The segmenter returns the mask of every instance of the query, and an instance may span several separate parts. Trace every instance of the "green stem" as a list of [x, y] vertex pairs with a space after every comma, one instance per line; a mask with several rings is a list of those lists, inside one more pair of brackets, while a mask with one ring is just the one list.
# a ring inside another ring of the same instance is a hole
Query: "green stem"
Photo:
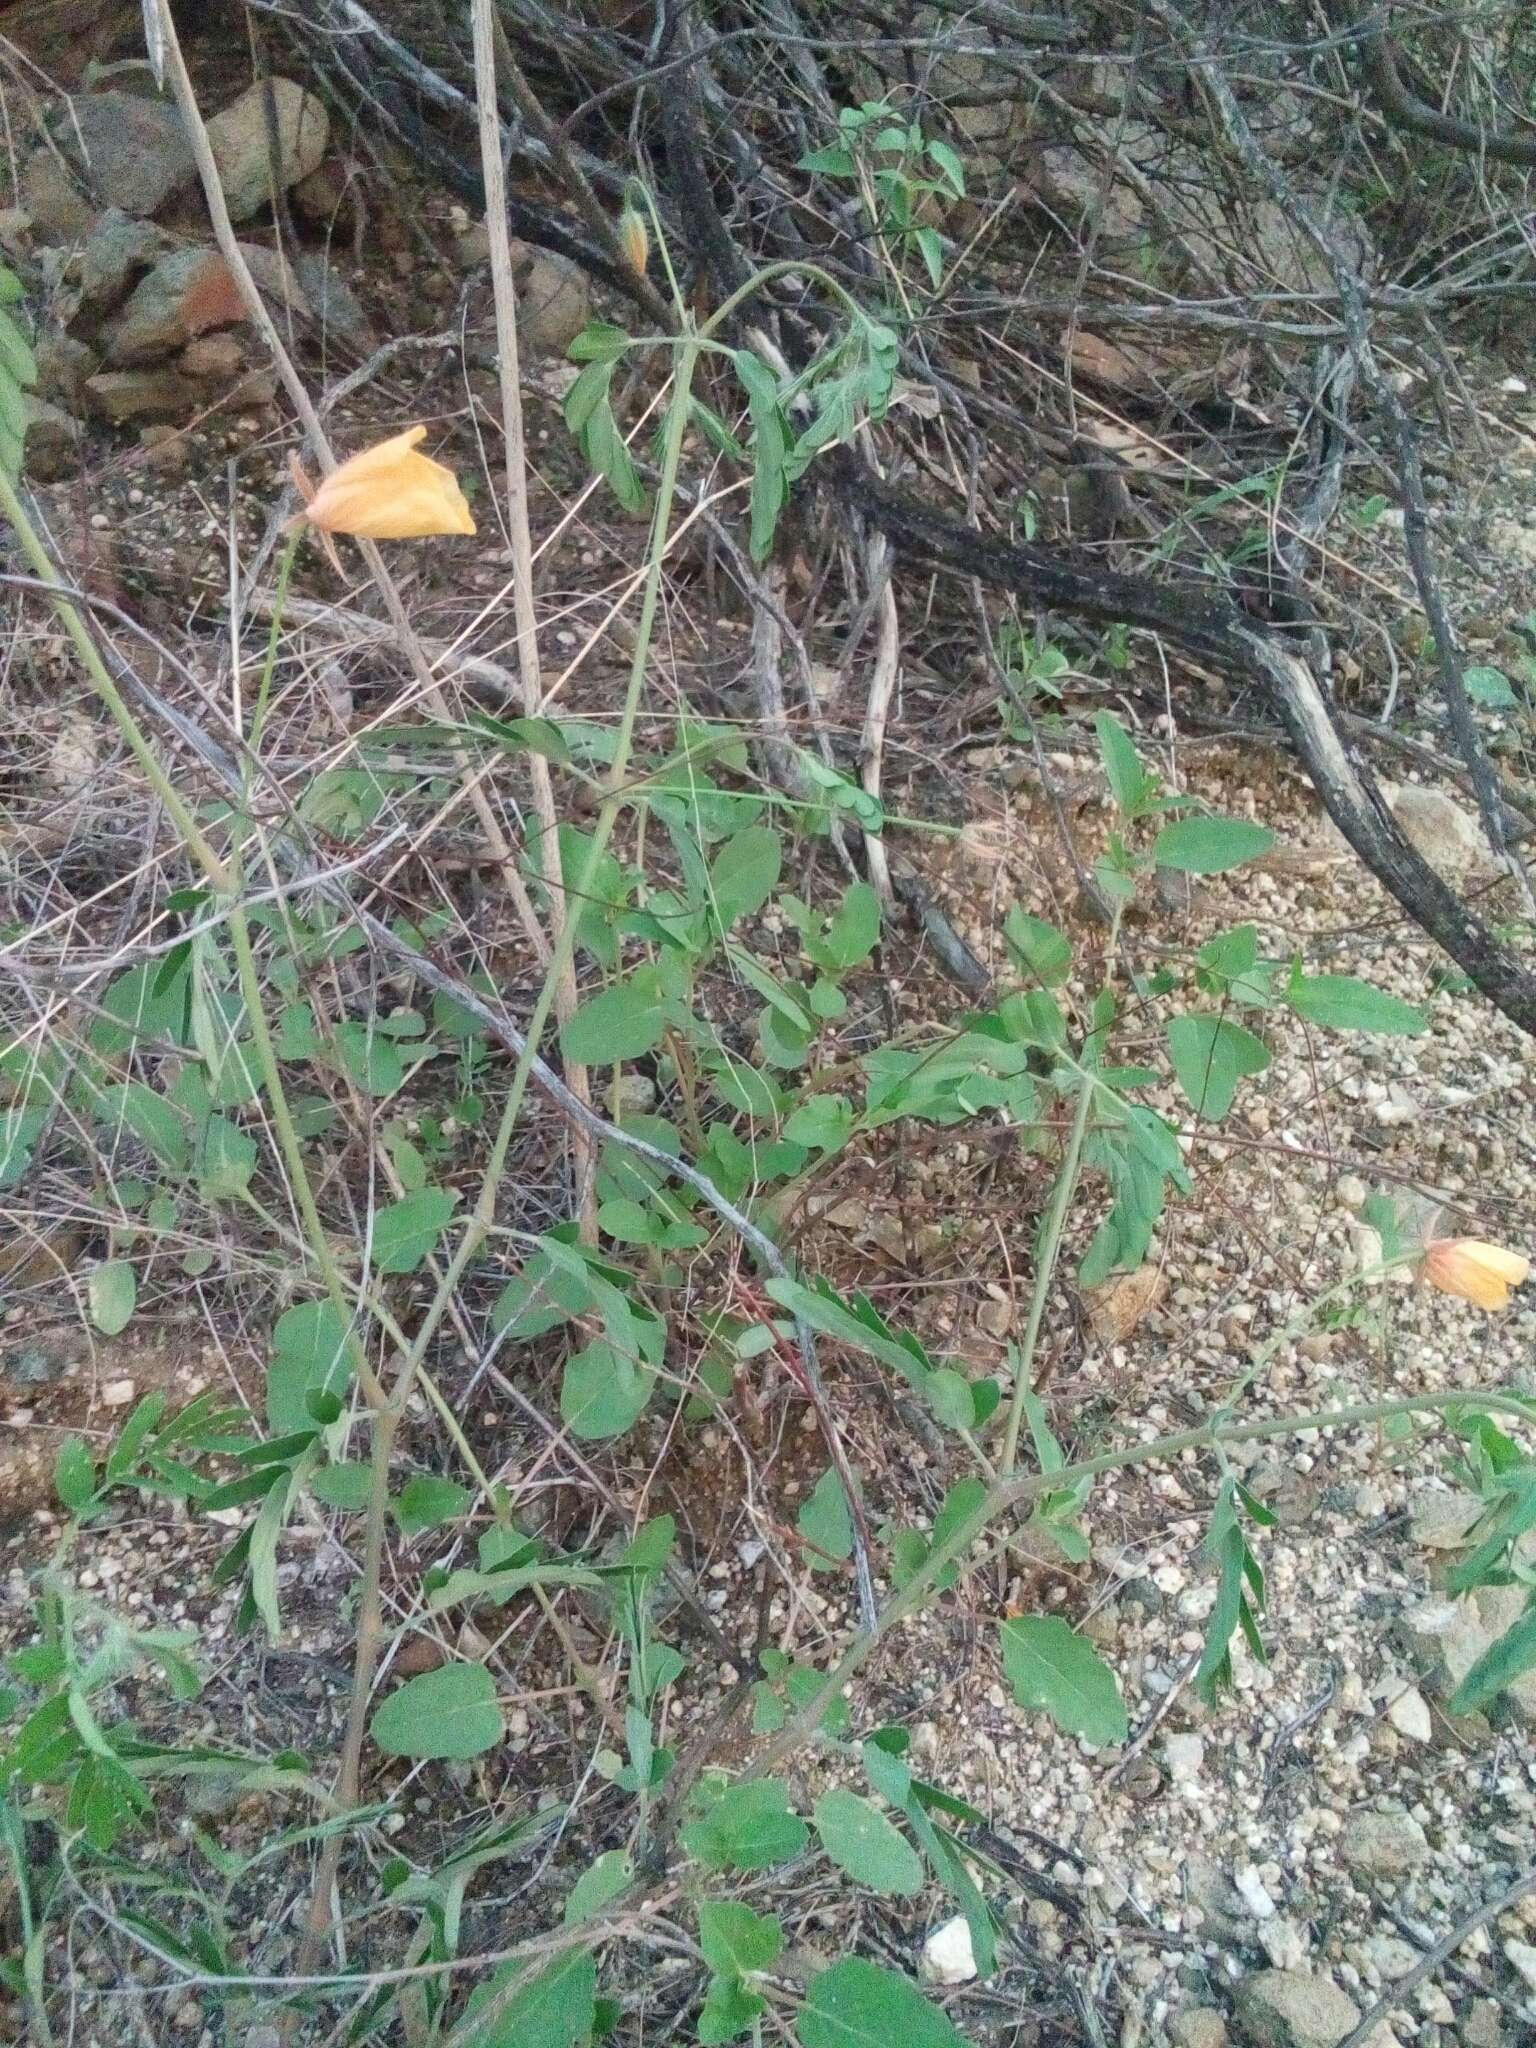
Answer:
[[1035, 1355], [1044, 1314], [1060, 1252], [1066, 1220], [1078, 1180], [1083, 1143], [1096, 1083], [1090, 1071], [1082, 1074], [1073, 1121], [1041, 1237], [1036, 1274], [1025, 1331], [1014, 1360], [1014, 1383], [999, 1473], [1006, 1477], [1014, 1472], [1027, 1395], [1033, 1390]]
[[[1098, 1054], [1094, 1047], [1095, 1032], [1084, 1041], [1082, 1060], [1073, 1063], [1079, 1076], [1079, 1091], [1065, 1152], [1041, 1236], [1035, 1280], [1025, 1332], [1015, 1359], [1012, 1396], [999, 1472], [1005, 1480], [1014, 1472], [1027, 1398], [1033, 1389], [1035, 1356], [1044, 1314], [1060, 1253], [1066, 1221], [1079, 1178], [1082, 1151], [1093, 1100], [1099, 1085], [1097, 1077]], [[1104, 978], [1107, 989], [1117, 949], [1121, 911], [1116, 905], [1106, 946]]]

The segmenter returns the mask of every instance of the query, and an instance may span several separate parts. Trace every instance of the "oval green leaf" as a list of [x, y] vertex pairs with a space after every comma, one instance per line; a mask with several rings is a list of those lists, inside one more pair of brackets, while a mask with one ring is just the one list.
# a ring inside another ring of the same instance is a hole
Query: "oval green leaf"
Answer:
[[371, 1733], [381, 1749], [391, 1755], [420, 1759], [466, 1759], [482, 1754], [502, 1738], [503, 1722], [494, 1682], [484, 1666], [457, 1661], [408, 1680], [380, 1704], [371, 1721]]
[[1002, 1661], [1018, 1703], [1026, 1707], [1046, 1711], [1064, 1731], [1099, 1745], [1124, 1741], [1128, 1731], [1127, 1713], [1114, 1676], [1089, 1640], [1075, 1632], [1061, 1617], [1022, 1616], [1004, 1622], [1001, 1632]]
[[923, 1866], [914, 1848], [885, 1815], [869, 1802], [844, 1788], [833, 1788], [815, 1802], [813, 1822], [827, 1856], [857, 1882], [883, 1893], [910, 1897], [923, 1886]]
[[1158, 866], [1198, 875], [1222, 873], [1264, 854], [1274, 843], [1274, 833], [1249, 821], [1210, 817], [1193, 817], [1164, 825], [1154, 844], [1153, 857]]

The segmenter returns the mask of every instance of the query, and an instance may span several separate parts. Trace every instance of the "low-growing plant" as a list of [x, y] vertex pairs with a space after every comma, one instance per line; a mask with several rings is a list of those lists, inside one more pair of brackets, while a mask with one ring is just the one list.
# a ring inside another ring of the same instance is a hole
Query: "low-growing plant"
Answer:
[[[793, 1958], [773, 1887], [804, 1856], [898, 1901], [935, 1886], [966, 1920], [980, 1976], [995, 1972], [1005, 1931], [977, 1809], [919, 1771], [908, 1736], [849, 1688], [896, 1627], [1026, 1541], [1088, 1567], [1099, 1478], [1194, 1452], [1210, 1484], [1205, 1560], [1216, 1588], [1195, 1683], [1215, 1701], [1239, 1641], [1262, 1659], [1269, 1512], [1234, 1467], [1236, 1445], [1318, 1429], [1439, 1427], [1484, 1511], [1451, 1590], [1531, 1581], [1519, 1541], [1536, 1522], [1536, 1464], [1500, 1422], [1536, 1420], [1532, 1402], [1493, 1389], [1254, 1415], [1243, 1401], [1275, 1353], [1396, 1264], [1478, 1300], [1522, 1276], [1478, 1247], [1415, 1244], [1384, 1207], [1382, 1268], [1341, 1281], [1258, 1347], [1224, 1402], [1191, 1427], [1074, 1449], [1040, 1389], [1041, 1345], [1065, 1257], [1090, 1289], [1151, 1260], [1167, 1205], [1191, 1193], [1187, 1139], [1223, 1122], [1276, 1057], [1275, 1025], [1403, 1036], [1427, 1029], [1427, 1008], [1267, 948], [1249, 921], [1141, 969], [1122, 956], [1124, 921], [1158, 877], [1235, 874], [1270, 851], [1274, 834], [1169, 787], [1111, 712], [1091, 722], [1112, 818], [1092, 874], [1110, 923], [1092, 950], [1018, 903], [1001, 920], [1008, 967], [994, 1000], [880, 1034], [863, 1019], [872, 960], [893, 938], [875, 888], [855, 875], [830, 888], [808, 852], [886, 827], [879, 800], [809, 749], [795, 800], [754, 780], [743, 729], [683, 711], [658, 744], [640, 721], [686, 437], [699, 433], [750, 478], [752, 554], [771, 550], [790, 488], [824, 450], [883, 413], [900, 351], [893, 329], [805, 264], [841, 324], [801, 374], [717, 338], [761, 277], [700, 324], [676, 291], [677, 335], [640, 340], [605, 322], [578, 337], [565, 418], [591, 466], [650, 527], [631, 667], [615, 723], [552, 715], [403, 724], [350, 743], [289, 807], [263, 749], [262, 720], [201, 752], [219, 801], [181, 788], [66, 592], [54, 604], [86, 677], [176, 830], [185, 866], [140, 957], [109, 979], [79, 1023], [0, 1051], [0, 1186], [19, 1188], [42, 1155], [88, 1179], [104, 1253], [85, 1290], [96, 1331], [123, 1331], [172, 1270], [201, 1282], [234, 1250], [272, 1303], [262, 1411], [145, 1398], [105, 1451], [70, 1438], [54, 1471], [65, 1531], [36, 1583], [33, 1642], [11, 1656], [0, 1706], [0, 1828], [17, 1904], [8, 1982], [48, 2039], [52, 1944], [78, 1902], [111, 1899], [111, 1926], [159, 1969], [217, 1997], [228, 2028], [277, 2011], [332, 2040], [401, 2038], [477, 2048], [604, 2039], [624, 2020], [623, 1944], [659, 1935], [703, 1966], [688, 2029], [705, 2044], [791, 2032], [802, 2048], [959, 2041], [953, 2021], [904, 1971], [860, 1953], [820, 1967]], [[480, 1354], [519, 1360], [519, 1397], [538, 1411], [541, 1361], [558, 1361], [550, 1429], [595, 1456], [660, 1418], [679, 1431], [743, 1423], [770, 1371], [810, 1402], [825, 1448], [773, 1564], [848, 1590], [859, 1615], [830, 1660], [733, 1633], [729, 1705], [751, 1713], [744, 1752], [680, 1733], [679, 1698], [701, 1659], [666, 1598], [690, 1566], [671, 1514], [636, 1514], [621, 1544], [520, 1520], [517, 1490], [478, 1456], [439, 1335], [475, 1282]], [[286, 1629], [283, 1550], [296, 1517], [319, 1518], [362, 1558], [350, 1612], [358, 1641], [341, 1762], [144, 1735], [200, 1690], [197, 1631], [132, 1626], [74, 1572], [84, 1542], [124, 1498], [238, 1522], [212, 1577], [240, 1589], [238, 1627], [277, 1642]], [[981, 1374], [802, 1259], [790, 1219], [837, 1162], [892, 1127], [996, 1134], [1038, 1162], [1043, 1188], [1026, 1316], [1002, 1370]], [[564, 1890], [557, 1916], [487, 1955], [465, 1931], [472, 1887], [551, 1845], [568, 1818], [564, 1797], [470, 1827], [439, 1853], [393, 1846], [393, 1765], [473, 1767], [504, 1740], [508, 1706], [483, 1630], [534, 1610], [548, 1622], [606, 1731], [591, 1757], [609, 1843]], [[385, 814], [429, 818], [470, 766], [501, 771], [537, 752], [571, 800], [554, 842], [530, 835], [521, 872], [534, 904], [568, 907], [526, 1021], [488, 977], [444, 967], [449, 917], [378, 917], [321, 845], [363, 848]], [[1006, 1611], [992, 1598], [991, 1646], [1018, 1706], [1097, 1748], [1125, 1741], [1129, 1713], [1111, 1662], [1064, 1614]], [[945, 1493], [931, 1516], [896, 1500], [873, 1522], [822, 1374], [822, 1352], [866, 1360], [945, 1446]], [[917, 202], [964, 186], [954, 153], [871, 104], [804, 168], [863, 182], [885, 232], [943, 271]], [[572, 1214], [536, 1231], [502, 1220], [510, 1151], [533, 1083], [594, 1142], [595, 1243]], [[198, 1823], [176, 1859], [137, 1853], [175, 1822], [167, 1784], [212, 1775], [284, 1805], [292, 1819], [252, 1851]], [[285, 1983], [252, 1969], [243, 1927], [259, 1871], [315, 1859], [304, 1962]], [[620, 424], [616, 370], [662, 350], [671, 380], [650, 480]], [[1453, 1710], [1481, 1709], [1536, 1659], [1534, 1605], [1459, 1685]], [[407, 1469], [399, 1430], [424, 1404], [457, 1456], [455, 1475]], [[5, 461], [0, 506], [38, 579], [59, 583]], [[0, 431], [14, 419], [30, 356], [0, 313]], [[328, 1181], [347, 1116], [369, 1169], [349, 1211]], [[420, 1631], [448, 1649], [380, 1696], [381, 1661]], [[573, 1105], [545, 1053], [597, 1072], [607, 1114]], [[1066, 670], [1020, 640], [1010, 655], [1040, 695]], [[349, 1957], [327, 1969], [320, 1941], [344, 1892]], [[577, 962], [582, 999], [551, 1034], [560, 973]], [[809, 1751], [826, 1766], [815, 1797], [786, 1772]], [[374, 955], [400, 980], [386, 1002], [357, 967]], [[725, 373], [707, 410], [694, 387], [706, 356]], [[271, 699], [280, 606], [254, 701]], [[666, 1886], [666, 1922], [638, 1910]], [[1172, 1079], [1188, 1113], [1157, 1107]]]

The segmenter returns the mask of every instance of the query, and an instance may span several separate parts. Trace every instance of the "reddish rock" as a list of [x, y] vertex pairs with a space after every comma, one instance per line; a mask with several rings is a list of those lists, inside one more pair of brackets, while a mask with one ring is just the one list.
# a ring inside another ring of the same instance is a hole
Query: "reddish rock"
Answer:
[[206, 330], [236, 324], [244, 317], [245, 307], [229, 268], [215, 249], [183, 248], [163, 258], [139, 284], [106, 334], [107, 362], [122, 367], [150, 362], [169, 354]]

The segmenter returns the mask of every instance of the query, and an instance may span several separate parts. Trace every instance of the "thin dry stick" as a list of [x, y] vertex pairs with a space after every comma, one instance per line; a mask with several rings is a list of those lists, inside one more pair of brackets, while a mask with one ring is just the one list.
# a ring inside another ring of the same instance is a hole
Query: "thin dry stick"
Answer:
[[[316, 459], [327, 474], [338, 465], [317, 412], [265, 304], [236, 237], [205, 128], [167, 0], [156, 0], [166, 71], [196, 163], [216, 241], [254, 325], [262, 337], [303, 426]], [[358, 544], [428, 705], [443, 724], [453, 724], [452, 714], [412, 627], [399, 592], [375, 542], [359, 538]], [[550, 958], [549, 944], [497, 817], [466, 760], [459, 769], [468, 780], [472, 805], [522, 924], [541, 964]]]
[[[516, 297], [507, 214], [496, 89], [495, 29], [490, 0], [471, 0], [482, 173], [485, 185], [505, 448], [507, 520], [513, 558], [513, 591], [520, 693], [525, 716], [536, 715], [542, 692], [533, 581], [524, 423], [521, 402]], [[557, 951], [566, 910], [560, 886], [559, 820], [547, 761], [535, 751], [528, 756], [534, 806], [541, 827], [540, 864], [547, 879], [550, 937]], [[593, 1151], [588, 1136], [573, 1129], [577, 1210], [583, 1242], [597, 1244]], [[576, 1009], [577, 991], [574, 961], [568, 959], [558, 979], [555, 997], [556, 1017], [563, 1028]], [[591, 1102], [586, 1067], [566, 1062], [565, 1076], [572, 1093], [584, 1102]]]

